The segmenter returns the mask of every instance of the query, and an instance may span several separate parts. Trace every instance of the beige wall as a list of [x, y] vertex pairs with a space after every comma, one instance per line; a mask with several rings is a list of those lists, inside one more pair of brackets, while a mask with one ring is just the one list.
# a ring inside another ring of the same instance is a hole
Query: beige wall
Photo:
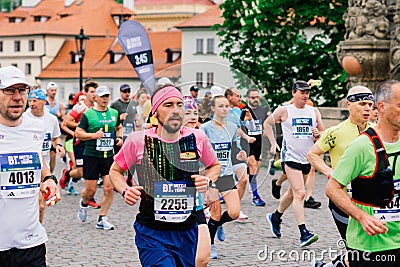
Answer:
[[[26, 75], [29, 83], [34, 84], [35, 82], [35, 77], [39, 75], [42, 71], [54, 58], [56, 56], [64, 41], [65, 37], [46, 37], [42, 35], [31, 35], [29, 36], [1, 37], [0, 40], [3, 44], [3, 52], [0, 52], [0, 65], [4, 66], [16, 64]], [[14, 51], [14, 45], [15, 41], [20, 41], [20, 51], [18, 52]], [[34, 41], [34, 50], [29, 52], [29, 41]], [[27, 64], [31, 64], [31, 73], [27, 74]]]

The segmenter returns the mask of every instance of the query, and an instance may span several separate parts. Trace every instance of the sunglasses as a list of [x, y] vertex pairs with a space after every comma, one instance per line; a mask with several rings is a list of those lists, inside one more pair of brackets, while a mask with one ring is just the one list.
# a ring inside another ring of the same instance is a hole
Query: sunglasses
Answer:
[[120, 92], [126, 93], [130, 93], [132, 91], [128, 90], [124, 90]]
[[30, 86], [24, 85], [26, 86], [16, 87], [6, 87], [8, 88], [1, 89], [5, 95], [14, 95], [15, 91], [18, 90], [21, 95], [25, 95], [29, 93], [31, 88]]

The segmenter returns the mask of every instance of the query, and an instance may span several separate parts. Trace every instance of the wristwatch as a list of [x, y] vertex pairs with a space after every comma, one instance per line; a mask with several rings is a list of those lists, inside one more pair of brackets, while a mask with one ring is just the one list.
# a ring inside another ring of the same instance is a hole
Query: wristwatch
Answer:
[[55, 175], [48, 175], [50, 176], [45, 176], [42, 182], [44, 183], [46, 180], [51, 179], [56, 183], [54, 184], [58, 184], [58, 181]]
[[215, 182], [213, 182], [209, 177], [205, 177], [208, 179], [208, 187], [210, 188], [214, 188], [215, 190], [216, 186]]

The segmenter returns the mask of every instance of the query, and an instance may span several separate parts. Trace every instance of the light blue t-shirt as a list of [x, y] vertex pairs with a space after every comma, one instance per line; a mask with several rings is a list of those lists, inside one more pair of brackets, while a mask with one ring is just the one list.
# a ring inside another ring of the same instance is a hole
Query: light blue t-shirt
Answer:
[[231, 108], [230, 109], [228, 115], [226, 119], [227, 121], [231, 122], [236, 125], [237, 128], [240, 128], [241, 124], [240, 118], [241, 114], [241, 110], [239, 108], [235, 107]]
[[199, 127], [206, 133], [216, 153], [222, 168], [221, 169], [220, 177], [233, 174], [233, 169], [232, 165], [231, 156], [232, 143], [235, 143], [237, 146], [237, 129], [236, 125], [231, 122], [227, 121], [226, 125], [223, 129], [219, 129], [211, 122], [213, 121], [209, 121]]

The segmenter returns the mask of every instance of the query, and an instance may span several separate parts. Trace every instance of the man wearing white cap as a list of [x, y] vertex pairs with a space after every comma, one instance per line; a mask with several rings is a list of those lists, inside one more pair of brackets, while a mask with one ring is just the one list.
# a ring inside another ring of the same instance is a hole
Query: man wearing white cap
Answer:
[[95, 100], [97, 105], [85, 111], [75, 132], [77, 138], [86, 142], [83, 157], [83, 175], [86, 187], [82, 190], [80, 205], [78, 213], [78, 218], [83, 222], [87, 220], [88, 204], [89, 200], [93, 198], [96, 192], [97, 186], [97, 181], [101, 174], [103, 181], [103, 188], [104, 192], [101, 204], [100, 213], [96, 229], [111, 230], [115, 229], [113, 224], [109, 223], [106, 216], [113, 200], [114, 189], [110, 181], [109, 174], [110, 167], [113, 162], [113, 154], [114, 142], [117, 146], [121, 146], [123, 142], [123, 129], [116, 109], [108, 108], [110, 97], [110, 91], [108, 87], [104, 86], [100, 86], [96, 88], [96, 95]]
[[[46, 250], [45, 243], [48, 239], [44, 228], [39, 221], [39, 209], [38, 200], [39, 192], [49, 198], [55, 197], [60, 200], [60, 193], [56, 183], [57, 179], [50, 172], [43, 160], [41, 154], [42, 147], [45, 136], [45, 127], [42, 122], [22, 116], [26, 106], [27, 97], [30, 87], [22, 71], [14, 66], [0, 67], [0, 162], [1, 166], [0, 177], [0, 219], [1, 223], [0, 232], [0, 262], [2, 266], [46, 266], [45, 258]], [[26, 179], [18, 179], [18, 177], [26, 177]]]
[[[57, 92], [58, 86], [55, 82], [49, 82], [47, 85], [47, 92], [46, 90], [47, 95], [46, 99], [47, 101], [45, 107], [49, 110], [50, 114], [52, 114], [56, 116], [58, 120], [58, 123], [62, 121], [66, 114], [66, 106], [58, 101], [57, 101], [55, 97]], [[50, 151], [50, 168], [51, 172], [53, 172], [55, 167], [56, 159], [56, 148], [52, 145], [51, 144]]]

